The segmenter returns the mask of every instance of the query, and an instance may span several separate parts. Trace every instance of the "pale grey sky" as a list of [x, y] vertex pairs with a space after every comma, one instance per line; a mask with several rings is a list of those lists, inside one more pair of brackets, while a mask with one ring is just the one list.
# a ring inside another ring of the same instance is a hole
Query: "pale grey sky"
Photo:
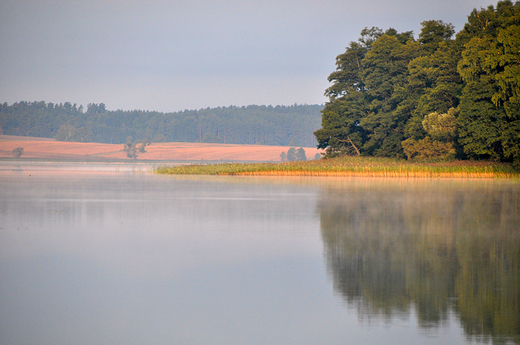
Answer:
[[355, 41], [364, 27], [394, 28], [400, 31], [413, 30], [416, 38], [422, 21], [433, 19], [452, 23], [457, 31], [461, 30], [472, 9], [497, 4], [486, 0], [397, 0], [393, 1], [373, 0], [277, 0], [254, 1], [224, 0], [2, 0], [0, 6], [0, 102], [35, 101], [78, 103], [85, 106], [89, 103], [106, 103], [107, 109], [175, 111], [220, 106], [257, 104], [262, 105], [318, 104], [326, 102], [323, 92], [328, 86], [327, 77], [335, 68], [335, 57], [343, 52], [350, 41]]

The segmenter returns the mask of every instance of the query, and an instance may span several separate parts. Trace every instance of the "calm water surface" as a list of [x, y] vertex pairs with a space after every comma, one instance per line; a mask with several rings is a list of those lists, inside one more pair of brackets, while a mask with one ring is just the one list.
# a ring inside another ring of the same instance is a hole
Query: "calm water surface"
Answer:
[[141, 165], [59, 165], [3, 163], [0, 167], [0, 344], [433, 344], [520, 343], [520, 181], [484, 180], [265, 178], [197, 177], [156, 176]]

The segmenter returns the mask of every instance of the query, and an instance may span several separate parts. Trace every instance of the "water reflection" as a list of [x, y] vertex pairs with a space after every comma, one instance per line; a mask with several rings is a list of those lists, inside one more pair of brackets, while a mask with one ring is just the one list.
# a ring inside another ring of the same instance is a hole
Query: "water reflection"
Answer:
[[520, 344], [520, 189], [516, 182], [486, 182], [462, 183], [442, 181], [428, 183], [404, 180], [399, 184], [378, 182], [347, 187], [325, 189], [318, 204], [327, 263], [335, 291], [340, 294], [348, 306], [356, 308], [361, 318], [380, 318], [389, 320], [414, 311], [422, 328], [435, 328], [446, 322], [454, 312], [457, 316], [467, 337], [496, 342], [512, 341]]
[[[122, 167], [80, 166], [52, 171], [42, 165], [3, 170], [0, 163], [0, 344], [345, 344], [470, 344], [463, 335], [518, 341], [519, 274], [518, 237], [520, 183], [508, 182], [306, 178], [246, 178], [157, 176]], [[358, 318], [392, 320], [384, 325], [359, 323]]]

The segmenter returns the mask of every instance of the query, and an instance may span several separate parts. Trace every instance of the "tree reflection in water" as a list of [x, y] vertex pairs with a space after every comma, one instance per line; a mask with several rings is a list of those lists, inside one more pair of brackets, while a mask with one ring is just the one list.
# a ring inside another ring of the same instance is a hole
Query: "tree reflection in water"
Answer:
[[520, 187], [518, 183], [502, 182], [406, 181], [380, 181], [324, 190], [318, 205], [328, 268], [334, 287], [350, 307], [356, 307], [361, 316], [381, 317], [388, 320], [414, 309], [421, 327], [437, 327], [448, 320], [450, 314], [456, 314], [468, 337], [497, 342], [512, 341], [520, 344]]

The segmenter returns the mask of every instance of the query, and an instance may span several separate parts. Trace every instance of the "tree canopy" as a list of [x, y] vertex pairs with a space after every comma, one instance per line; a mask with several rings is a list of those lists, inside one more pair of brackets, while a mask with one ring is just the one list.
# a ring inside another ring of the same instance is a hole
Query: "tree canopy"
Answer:
[[[385, 31], [379, 28], [363, 29], [357, 42], [350, 42], [345, 51], [336, 58], [336, 70], [327, 78], [332, 84], [324, 94], [330, 98], [322, 111], [322, 127], [315, 132], [319, 148], [326, 149], [328, 157], [359, 152], [363, 155], [373, 156], [446, 159], [453, 158], [491, 159], [499, 161], [510, 161], [520, 168], [520, 3], [506, 0], [487, 8], [472, 11], [465, 26], [455, 37], [454, 25], [438, 20], [423, 21], [417, 40], [410, 31], [400, 33], [391, 28]], [[450, 130], [442, 134], [432, 129], [435, 122], [449, 121]], [[409, 155], [412, 147], [423, 153]]]

